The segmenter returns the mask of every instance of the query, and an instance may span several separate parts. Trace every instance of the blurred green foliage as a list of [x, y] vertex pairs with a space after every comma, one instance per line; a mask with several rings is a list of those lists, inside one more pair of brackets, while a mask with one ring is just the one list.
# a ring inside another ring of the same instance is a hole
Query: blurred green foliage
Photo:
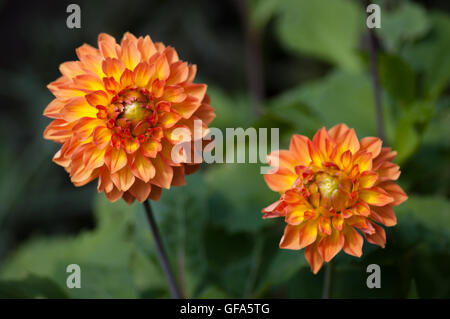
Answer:
[[[156, 19], [149, 21], [140, 13], [145, 1], [130, 1], [128, 6], [114, 3], [106, 8], [93, 2], [81, 3], [85, 31], [62, 30], [65, 18], [63, 4], [54, 12], [43, 6], [52, 19], [43, 20], [27, 12], [17, 21], [31, 21], [42, 42], [29, 37], [27, 46], [36, 48], [25, 64], [26, 56], [16, 56], [16, 66], [1, 65], [0, 93], [7, 103], [7, 115], [0, 118], [3, 137], [0, 149], [0, 263], [0, 297], [95, 298], [147, 298], [170, 297], [157, 257], [142, 206], [137, 203], [130, 206], [121, 201], [111, 204], [91, 186], [75, 190], [62, 169], [49, 162], [55, 146], [40, 139], [47, 122], [40, 114], [51, 98], [44, 85], [57, 77], [57, 63], [74, 58], [73, 49], [83, 42], [94, 43], [97, 32], [106, 31], [118, 36], [127, 30], [173, 44], [182, 58], [198, 64], [201, 81], [205, 81], [217, 114], [214, 127], [276, 127], [280, 128], [281, 148], [287, 148], [291, 134], [298, 133], [311, 137], [322, 126], [328, 127], [343, 122], [354, 128], [360, 137], [376, 135], [373, 92], [369, 69], [365, 12], [359, 0], [251, 0], [247, 20], [260, 36], [267, 97], [264, 103], [264, 115], [255, 118], [252, 112], [250, 95], [245, 88], [244, 47], [237, 9], [232, 3], [204, 1], [183, 6], [174, 0], [148, 3]], [[387, 230], [387, 245], [384, 250], [365, 242], [363, 256], [359, 259], [341, 253], [337, 256], [332, 296], [348, 298], [450, 298], [450, 207], [449, 198], [450, 74], [450, 16], [446, 12], [411, 1], [377, 1], [382, 7], [382, 28], [376, 30], [380, 49], [378, 57], [387, 144], [399, 152], [397, 162], [403, 167], [399, 182], [411, 198], [396, 209], [398, 225]], [[278, 249], [284, 225], [283, 220], [261, 220], [261, 209], [278, 198], [267, 188], [256, 164], [214, 164], [187, 178], [187, 185], [164, 192], [160, 201], [152, 204], [173, 268], [185, 294], [193, 298], [265, 297], [317, 298], [321, 296], [323, 271], [313, 276], [301, 252]], [[67, 289], [66, 266], [75, 263], [82, 267], [82, 289]], [[380, 264], [382, 271], [382, 289], [368, 289], [366, 267], [372, 263]], [[9, 3], [0, 8], [3, 17], [14, 6]], [[53, 36], [43, 38], [41, 33], [46, 31]], [[18, 34], [34, 31], [19, 29]], [[173, 27], [175, 22], [187, 28]]]

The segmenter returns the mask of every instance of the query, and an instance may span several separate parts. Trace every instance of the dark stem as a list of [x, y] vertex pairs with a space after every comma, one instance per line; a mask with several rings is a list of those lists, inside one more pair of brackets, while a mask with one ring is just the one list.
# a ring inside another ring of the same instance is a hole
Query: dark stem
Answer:
[[265, 86], [264, 84], [263, 63], [261, 45], [260, 32], [252, 24], [249, 17], [249, 0], [236, 0], [240, 15], [245, 36], [246, 56], [246, 68], [248, 80], [249, 92], [251, 97], [253, 109], [253, 114], [256, 118], [264, 113], [263, 107]]
[[[371, 75], [375, 101], [375, 110], [377, 133], [379, 138], [383, 140], [385, 139], [383, 112], [381, 98], [381, 92], [379, 79], [377, 59], [377, 40], [375, 32], [373, 28], [369, 28], [369, 48], [371, 71]], [[366, 0], [366, 7], [371, 4], [371, 0]]]
[[329, 262], [326, 266], [325, 271], [325, 275], [323, 287], [322, 299], [330, 299], [331, 297], [332, 286], [333, 272], [333, 263]]
[[154, 218], [152, 210], [150, 204], [148, 200], [143, 203], [150, 226], [151, 231], [154, 238], [157, 250], [158, 258], [167, 280], [172, 298], [181, 300], [182, 296], [178, 287], [175, 281], [175, 279], [168, 260], [167, 255], [164, 249], [162, 240]]

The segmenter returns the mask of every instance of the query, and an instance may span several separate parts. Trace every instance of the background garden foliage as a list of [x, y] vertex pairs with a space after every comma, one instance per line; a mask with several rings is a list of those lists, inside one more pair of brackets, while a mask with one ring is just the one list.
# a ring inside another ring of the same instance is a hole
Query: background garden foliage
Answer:
[[[82, 11], [82, 29], [69, 30], [65, 25], [67, 3], [30, 3], [25, 6], [13, 1], [0, 1], [0, 29], [4, 32], [0, 64], [0, 92], [2, 103], [0, 154], [0, 297], [117, 297], [130, 298], [169, 297], [166, 282], [158, 263], [142, 206], [138, 202], [129, 207], [122, 201], [112, 204], [96, 192], [94, 184], [74, 189], [63, 169], [52, 163], [50, 159], [58, 146], [41, 138], [48, 120], [40, 114], [52, 98], [45, 85], [57, 77], [59, 63], [75, 59], [75, 48], [85, 42], [95, 45], [97, 33], [107, 32], [119, 39], [126, 30], [138, 35], [150, 34], [153, 39], [176, 47], [182, 59], [198, 65], [200, 82], [205, 82], [217, 115], [212, 127], [280, 127], [281, 148], [286, 148], [291, 135], [296, 132], [310, 137], [322, 126], [330, 127], [342, 122], [355, 129], [359, 137], [376, 136], [372, 88], [368, 61], [365, 10], [360, 1], [342, 0], [251, 0], [247, 15], [240, 15], [235, 1], [132, 1], [118, 2], [79, 1]], [[450, 206], [449, 202], [450, 70], [450, 21], [448, 1], [377, 1], [382, 7], [382, 29], [376, 30], [382, 50], [378, 57], [387, 138], [385, 143], [398, 151], [397, 163], [403, 168], [399, 182], [410, 198], [396, 209], [398, 225], [387, 230], [387, 245], [384, 249], [365, 243], [363, 257], [359, 259], [342, 253], [337, 256], [332, 297], [450, 297]], [[301, 251], [279, 250], [278, 245], [284, 224], [282, 220], [261, 220], [261, 209], [278, 198], [267, 188], [256, 164], [214, 164], [187, 178], [188, 186], [165, 191], [160, 201], [153, 206], [175, 272], [186, 296], [199, 298], [254, 297], [321, 297], [323, 273], [312, 275]], [[263, 59], [265, 95], [263, 116], [255, 114], [247, 87], [246, 41], [243, 18], [251, 30]], [[78, 263], [82, 271], [82, 289], [66, 289], [66, 265]], [[368, 289], [366, 267], [372, 263], [380, 264], [382, 271], [382, 289]]]

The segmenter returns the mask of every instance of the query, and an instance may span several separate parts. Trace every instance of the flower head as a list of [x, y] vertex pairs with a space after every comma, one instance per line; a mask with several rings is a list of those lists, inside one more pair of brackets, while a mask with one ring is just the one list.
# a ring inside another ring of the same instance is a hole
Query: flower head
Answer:
[[[47, 86], [56, 98], [45, 108], [44, 115], [53, 119], [44, 132], [44, 138], [60, 143], [62, 147], [54, 156], [53, 161], [64, 167], [69, 174], [74, 185], [82, 186], [98, 177], [98, 191], [103, 192], [111, 202], [122, 198], [130, 203], [137, 199], [142, 202], [148, 198], [158, 201], [162, 189], [185, 184], [184, 176], [199, 167], [189, 161], [185, 152], [181, 150], [176, 161], [171, 157], [173, 145], [181, 142], [192, 143], [194, 138], [194, 120], [201, 121], [201, 137], [206, 134], [207, 126], [215, 117], [214, 109], [210, 106], [205, 84], [193, 84], [197, 66], [179, 60], [176, 50], [161, 43], [153, 43], [149, 36], [138, 38], [127, 32], [119, 45], [113, 37], [101, 33], [98, 38], [98, 49], [86, 44], [76, 50], [79, 60], [60, 64], [61, 77]], [[180, 135], [175, 132], [179, 128], [184, 128], [189, 134]]]
[[392, 208], [408, 199], [403, 190], [394, 182], [400, 175], [399, 166], [391, 162], [397, 153], [386, 147], [382, 148], [382, 142], [379, 138], [367, 137], [359, 141], [353, 129], [349, 129], [345, 124], [339, 124], [328, 130], [322, 128], [316, 133], [312, 141], [305, 136], [297, 135], [292, 136], [289, 150], [281, 150], [273, 152], [268, 156], [268, 163], [279, 168], [263, 177], [271, 190], [281, 193], [281, 199], [262, 210], [265, 218], [284, 217], [287, 224], [279, 248], [299, 250], [305, 247], [305, 256], [315, 274], [319, 271], [324, 261], [329, 262], [342, 248], [349, 255], [360, 257], [362, 253], [363, 235], [368, 242], [384, 247], [386, 242], [385, 230], [379, 224], [393, 227], [396, 223], [396, 217]]

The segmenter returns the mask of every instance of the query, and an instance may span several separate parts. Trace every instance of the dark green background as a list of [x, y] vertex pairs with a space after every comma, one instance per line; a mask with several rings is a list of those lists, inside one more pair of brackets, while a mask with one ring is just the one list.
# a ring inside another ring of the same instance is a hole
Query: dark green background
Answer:
[[[119, 39], [126, 30], [138, 35], [149, 34], [153, 39], [175, 47], [182, 59], [198, 65], [198, 81], [206, 83], [218, 118], [211, 124], [216, 127], [280, 127], [281, 147], [286, 148], [293, 132], [311, 136], [321, 127], [344, 122], [355, 128], [359, 137], [376, 135], [372, 88], [369, 74], [367, 33], [363, 1], [339, 0], [252, 0], [246, 10], [233, 0], [168, 1], [80, 1], [83, 28], [71, 30], [66, 27], [66, 2], [62, 1], [0, 1], [0, 29], [2, 33], [0, 56], [0, 93], [2, 112], [0, 122], [0, 297], [82, 297], [89, 298], [122, 297], [126, 298], [169, 297], [168, 290], [157, 260], [142, 208], [139, 204], [108, 203], [102, 195], [97, 195], [95, 182], [81, 188], [75, 188], [62, 168], [50, 161], [58, 146], [42, 139], [42, 132], [49, 121], [41, 113], [53, 97], [45, 86], [59, 76], [58, 67], [61, 62], [76, 59], [75, 48], [84, 43], [95, 45], [98, 33], [107, 32]], [[379, 1], [382, 8], [382, 28], [378, 30], [379, 67], [387, 138], [385, 143], [399, 151], [397, 162], [403, 168], [399, 182], [411, 198], [396, 209], [399, 225], [387, 231], [387, 245], [384, 250], [365, 242], [363, 257], [359, 259], [340, 253], [336, 259], [332, 297], [450, 298], [449, 128], [450, 124], [450, 22], [448, 1], [386, 1]], [[277, 249], [284, 225], [283, 219], [262, 220], [260, 210], [278, 197], [265, 186], [258, 165], [214, 164], [187, 178], [188, 186], [166, 191], [154, 208], [175, 272], [185, 294], [196, 298], [247, 297], [321, 297], [323, 273], [312, 275], [302, 252]], [[66, 265], [78, 263], [82, 270], [82, 289], [66, 289]], [[366, 288], [366, 266], [372, 263], [380, 264], [382, 272], [382, 289]]]

